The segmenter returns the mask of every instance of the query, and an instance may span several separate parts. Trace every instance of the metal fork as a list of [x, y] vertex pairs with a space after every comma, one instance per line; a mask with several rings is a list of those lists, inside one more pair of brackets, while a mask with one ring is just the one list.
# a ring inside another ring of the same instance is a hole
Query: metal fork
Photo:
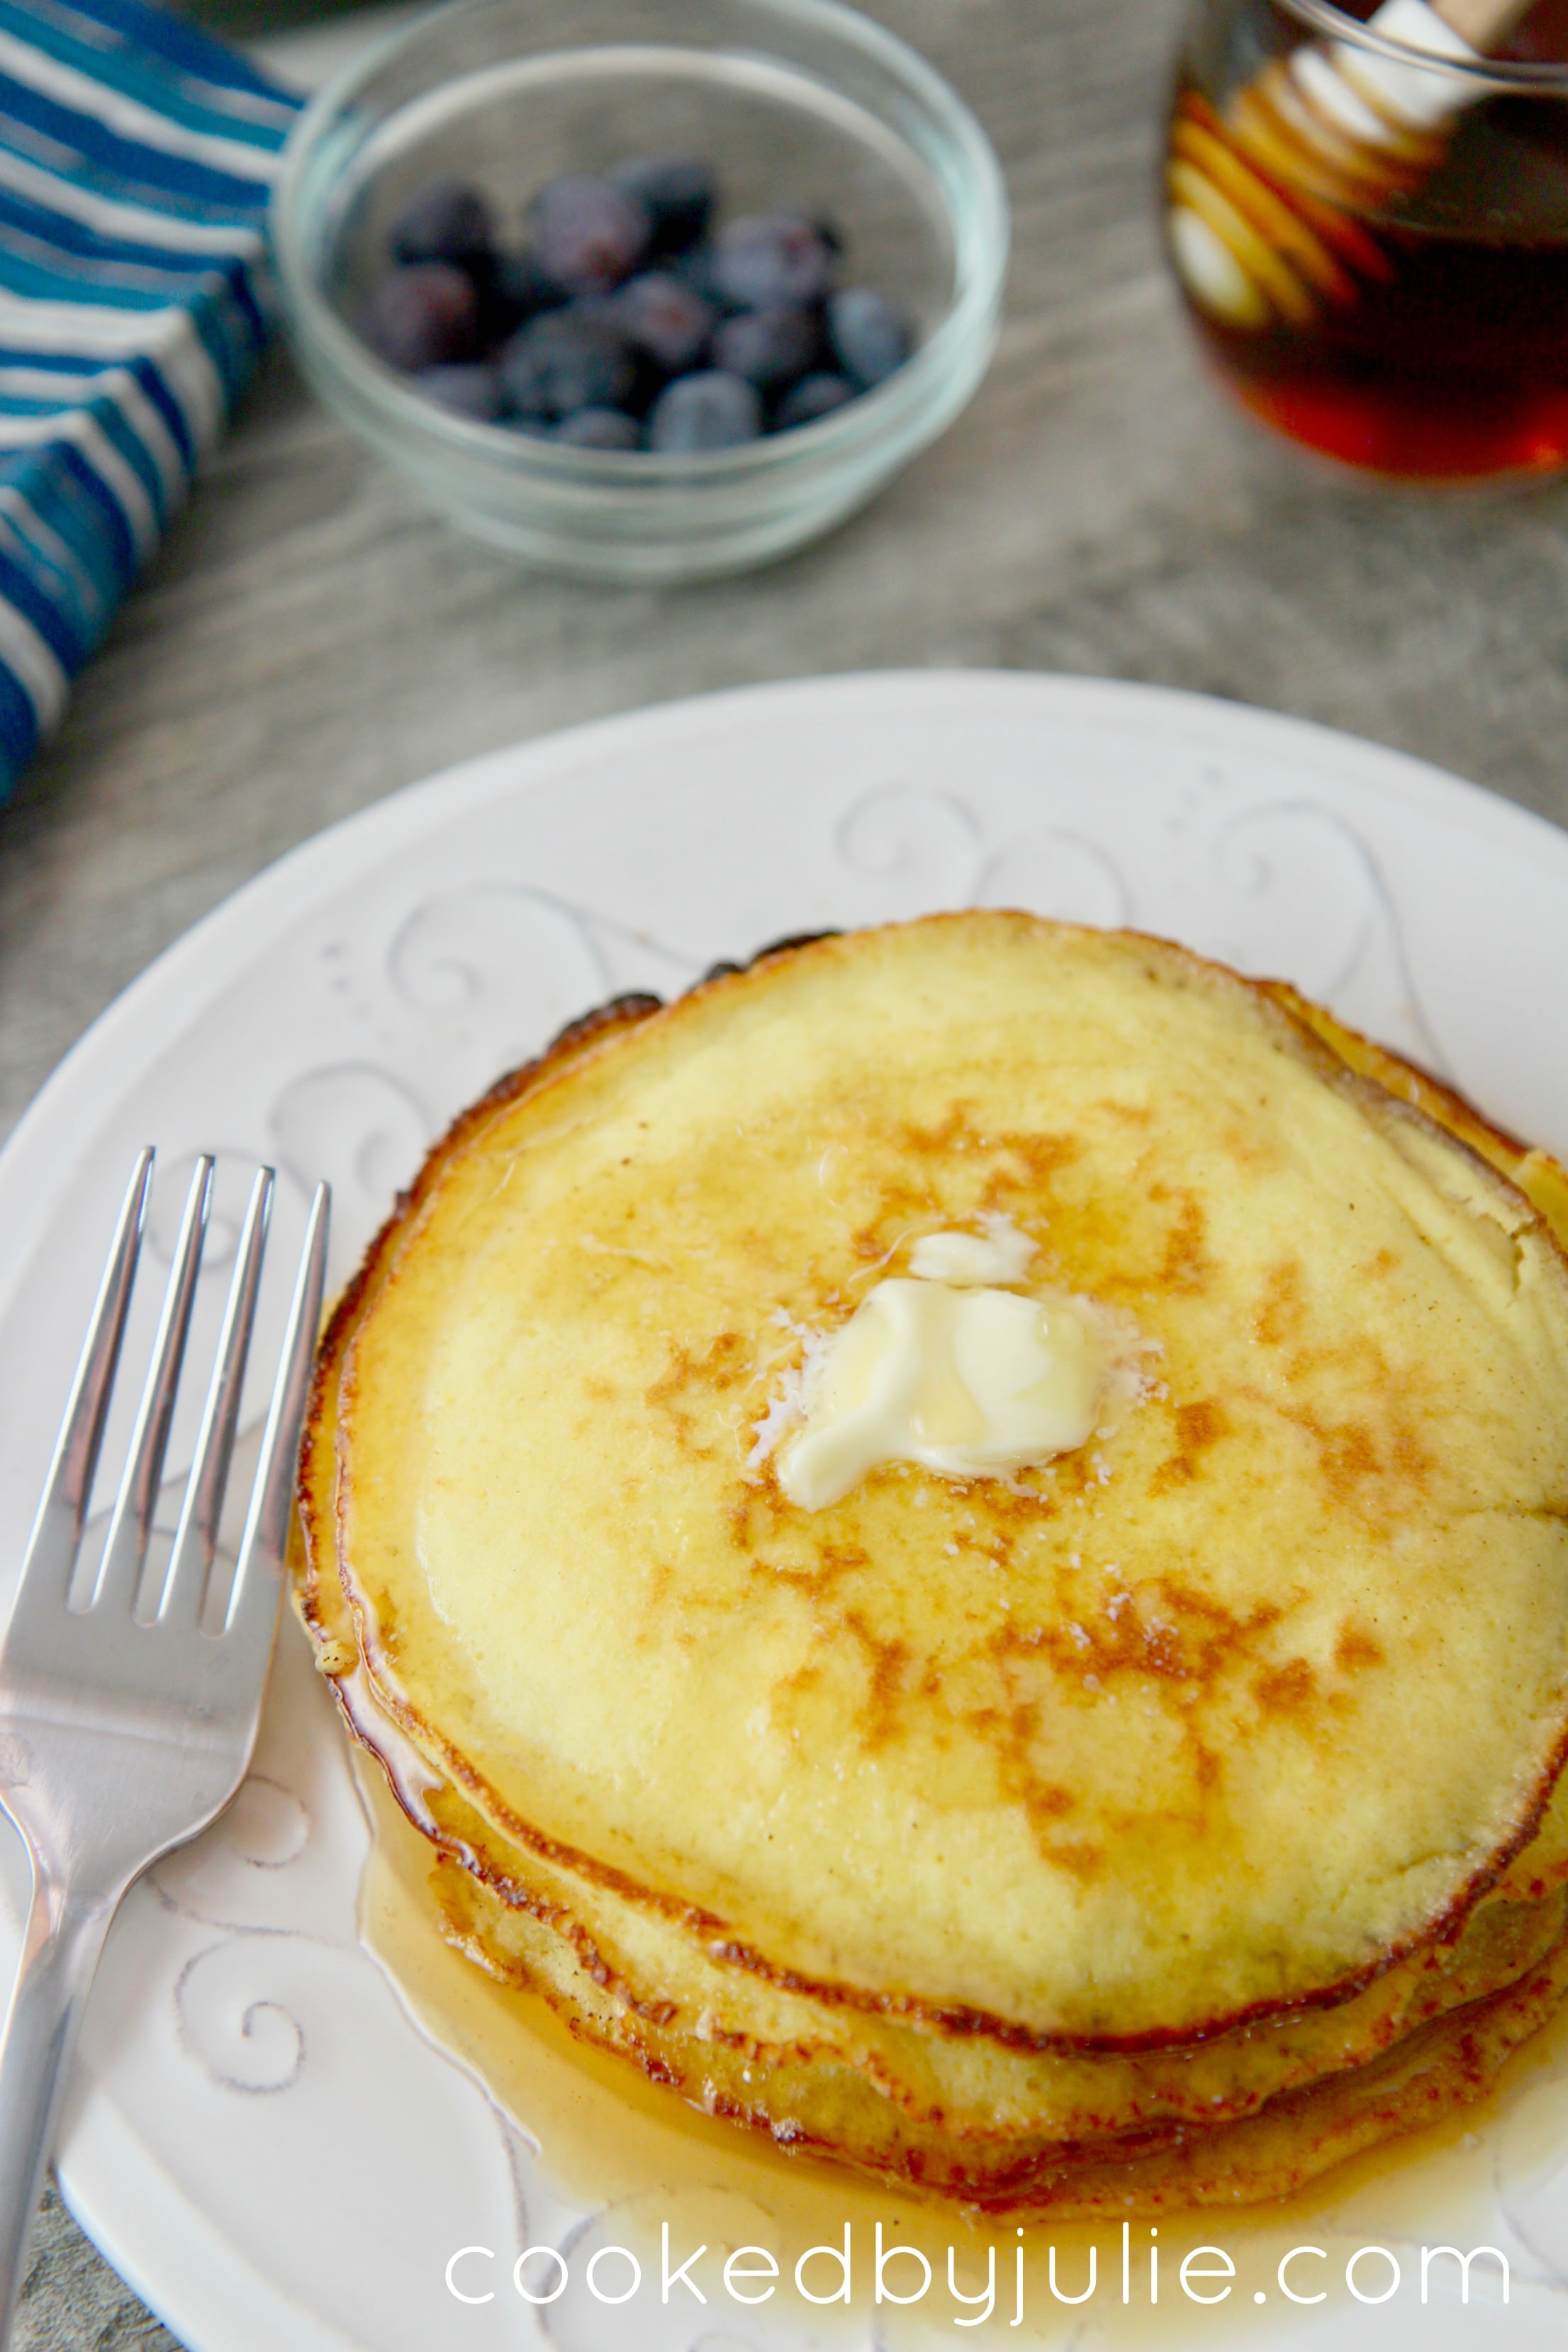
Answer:
[[0, 1654], [0, 1802], [27, 1844], [34, 1880], [23, 1949], [0, 2049], [0, 2345], [7, 2338], [29, 2231], [77, 2030], [105, 1935], [121, 1898], [143, 1868], [208, 1825], [234, 1795], [249, 1764], [278, 1618], [296, 1453], [321, 1304], [329, 1198], [325, 1184], [315, 1193], [233, 1580], [224, 1600], [213, 1567], [269, 1220], [273, 1171], [261, 1168], [253, 1184], [172, 1555], [156, 1593], [142, 1596], [153, 1525], [211, 1202], [214, 1160], [203, 1156], [192, 1181], [150, 1366], [92, 1592], [84, 1608], [71, 1593], [127, 1318], [153, 1167], [151, 1150], [141, 1154], [120, 1218]]

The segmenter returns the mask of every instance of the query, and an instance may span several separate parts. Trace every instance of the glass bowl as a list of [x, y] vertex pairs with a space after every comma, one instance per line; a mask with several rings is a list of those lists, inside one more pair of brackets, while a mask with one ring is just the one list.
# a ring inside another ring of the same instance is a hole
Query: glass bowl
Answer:
[[[997, 339], [1009, 223], [999, 166], [983, 131], [949, 86], [907, 45], [834, 0], [454, 0], [376, 47], [312, 100], [289, 142], [274, 201], [273, 235], [286, 313], [304, 371], [323, 399], [453, 524], [536, 566], [577, 576], [638, 583], [696, 580], [760, 564], [822, 533], [860, 505], [953, 420], [980, 383]], [[850, 277], [897, 299], [917, 321], [919, 347], [886, 383], [819, 422], [721, 452], [692, 457], [586, 450], [458, 417], [429, 402], [371, 352], [352, 325], [384, 260], [389, 220], [421, 181], [454, 172], [483, 187], [510, 229], [539, 184], [565, 171], [597, 171], [630, 155], [679, 151], [700, 154], [716, 169], [728, 215], [787, 208], [830, 215], [845, 235]]]

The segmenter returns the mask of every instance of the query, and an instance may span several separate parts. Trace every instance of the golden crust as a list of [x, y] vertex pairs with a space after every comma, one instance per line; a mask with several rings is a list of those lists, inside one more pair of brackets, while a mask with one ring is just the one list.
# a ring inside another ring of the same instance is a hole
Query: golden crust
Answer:
[[[1204, 2019], [1124, 2033], [1042, 2030], [979, 2005], [933, 1999], [903, 1986], [878, 1987], [783, 1963], [730, 1927], [718, 1909], [686, 1898], [522, 1816], [503, 1792], [405, 1699], [386, 1669], [389, 1628], [367, 1616], [353, 1575], [339, 1576], [342, 1536], [336, 1419], [341, 1399], [354, 1394], [353, 1341], [450, 1168], [519, 1104], [534, 1103], [621, 1043], [629, 1030], [654, 1016], [649, 1000], [621, 1004], [567, 1033], [538, 1064], [510, 1075], [453, 1126], [384, 1229], [332, 1318], [319, 1362], [300, 1487], [307, 1542], [299, 1598], [323, 1665], [342, 1684], [364, 1664], [374, 1687], [349, 1710], [355, 1733], [375, 1746], [378, 1721], [398, 1724], [426, 1759], [438, 1765], [447, 1787], [426, 1800], [426, 1831], [466, 1856], [468, 1893], [447, 1903], [470, 1948], [504, 1969], [506, 1937], [494, 1932], [508, 1906], [571, 1957], [562, 1982], [580, 1977], [615, 2013], [615, 2032], [603, 2036], [661, 2079], [686, 2080], [693, 2027], [612, 1948], [615, 1916], [638, 1913], [696, 1947], [709, 1975], [757, 1987], [755, 1999], [737, 1990], [738, 2016], [765, 1993], [775, 2010], [805, 2009], [817, 2043], [802, 2066], [853, 2078], [879, 2124], [900, 2116], [894, 2133], [934, 2134], [945, 2155], [930, 2146], [916, 2158], [849, 2156], [871, 2170], [934, 2179], [955, 2149], [970, 2149], [936, 2185], [986, 2202], [963, 2168], [977, 2143], [993, 2142], [999, 2156], [1009, 2137], [943, 2108], [942, 2071], [911, 2089], [921, 2067], [888, 2061], [889, 2043], [985, 2044], [999, 2061], [1115, 2055], [1123, 2063], [1169, 2051], [1174, 2060], [1190, 2059], [1206, 2041], [1223, 2073], [1226, 2047], [1237, 2061], [1224, 2109], [1237, 2119], [1255, 2110], [1284, 2117], [1292, 2079], [1311, 2081], [1323, 2053], [1297, 2070], [1266, 2067], [1253, 2079], [1237, 2053], [1266, 2019], [1297, 2031], [1312, 2011], [1345, 2010], [1337, 2073], [1352, 2067], [1369, 2095], [1326, 2131], [1323, 2147], [1405, 2126], [1366, 2119], [1413, 2111], [1440, 2077], [1452, 2096], [1476, 2095], [1453, 2086], [1475, 2078], [1453, 2035], [1442, 2042], [1440, 2062], [1371, 2095], [1380, 2049], [1388, 2053], [1438, 2028], [1434, 2011], [1460, 2005], [1516, 2024], [1531, 2000], [1480, 1983], [1445, 1953], [1463, 1941], [1466, 1923], [1490, 1888], [1539, 1899], [1534, 1918], [1518, 1917], [1512, 1940], [1492, 1934], [1490, 1966], [1541, 1980], [1540, 1947], [1558, 1915], [1552, 1893], [1568, 1866], [1568, 1808], [1551, 1802], [1568, 1734], [1562, 1733], [1514, 1812], [1511, 1827], [1438, 1909], [1401, 1938], [1390, 1939], [1366, 1964], [1289, 1999], [1268, 1998]], [[1385, 1128], [1407, 1118], [1423, 1151], [1436, 1135], [1463, 1144], [1489, 1184], [1504, 1178], [1521, 1229], [1553, 1232], [1559, 1264], [1568, 1192], [1554, 1164], [1493, 1128], [1446, 1089], [1331, 1021], [1280, 984], [1253, 984], [1222, 977], [1305, 1044], [1328, 1083], [1350, 1090]], [[1180, 2096], [1120, 2088], [1098, 2110], [1109, 2129], [1121, 2136], [1117, 2179], [1131, 2155], [1127, 2132], [1161, 2134], [1163, 2179], [1186, 2180], [1189, 2201], [1208, 2201], [1187, 2157], [1175, 2166], [1168, 2154], [1184, 2112]], [[987, 2175], [998, 2198], [1064, 2210], [1095, 2210], [1083, 2144], [1070, 2158], [1085, 2204], [1059, 2205], [1042, 2148], [1007, 2160], [1033, 2168], [1026, 2189]], [[726, 2042], [754, 2064], [765, 2054], [748, 2027], [726, 2028], [710, 2012], [705, 2029], [710, 2052]], [[781, 2042], [766, 2051], [773, 2095], [788, 2097], [791, 2063]], [[1372, 1988], [1380, 2021], [1357, 2043], [1355, 2009]], [[732, 2094], [710, 2074], [700, 2100], [724, 2113]], [[1505, 2028], [1500, 2022], [1466, 2046], [1491, 2049]], [[578, 1994], [558, 1987], [552, 1996], [570, 2017]], [[853, 2055], [845, 2019], [858, 2013], [864, 2021]], [[1255, 2154], [1251, 2177], [1275, 2177]], [[1156, 2203], [1171, 2191], [1153, 2183], [1146, 2190]], [[1080, 2117], [1091, 2127], [1097, 2113], [1091, 2099]], [[820, 2040], [824, 2015], [834, 2024], [826, 2043]], [[1207, 975], [1198, 959], [1179, 960]]]
[[498, 1983], [543, 1998], [576, 2037], [624, 2059], [702, 2111], [766, 2135], [785, 2150], [830, 2158], [865, 2174], [994, 2213], [1079, 2218], [1258, 2202], [1292, 2193], [1370, 2145], [1432, 2124], [1488, 2095], [1505, 2059], [1552, 2013], [1568, 1990], [1568, 1944], [1560, 1896], [1531, 1936], [1531, 1957], [1514, 1978], [1481, 1996], [1441, 2009], [1369, 2059], [1278, 2094], [1245, 2115], [1222, 2120], [1138, 2119], [1113, 2132], [1067, 2139], [963, 2131], [939, 2110], [923, 2114], [868, 2070], [804, 2047], [772, 2052], [678, 2032], [636, 2011], [542, 1921], [514, 1914], [504, 1942], [495, 1937], [472, 1878], [447, 1860], [432, 1864], [431, 1909], [444, 1938]]
[[[1331, 2010], [1310, 2007], [1173, 2050], [1116, 2055], [1024, 2052], [912, 2021], [785, 1992], [714, 1961], [642, 1907], [504, 1842], [451, 1782], [407, 1781], [361, 1687], [345, 1695], [342, 1674], [334, 1680], [353, 1734], [368, 1739], [406, 1817], [444, 1862], [442, 1909], [463, 1921], [462, 1945], [502, 1978], [517, 1970], [572, 2021], [580, 1980], [591, 1982], [616, 2014], [615, 2047], [659, 2080], [668, 2078], [683, 2049], [682, 2082], [690, 2077], [694, 2048], [707, 2084], [720, 2051], [737, 2077], [751, 2066], [853, 2068], [910, 2119], [964, 2143], [1079, 2140], [1163, 2125], [1210, 2124], [1250, 2115], [1279, 2093], [1368, 2062], [1417, 2026], [1495, 1990], [1538, 1962], [1563, 1932], [1566, 1861], [1560, 1851], [1542, 1856], [1530, 1890], [1512, 1902], [1495, 1896], [1479, 1906], [1458, 1936], [1394, 1964], [1361, 1994]], [[319, 1618], [321, 1640], [358, 1657], [342, 1605]], [[540, 1937], [559, 1969], [540, 1963]]]

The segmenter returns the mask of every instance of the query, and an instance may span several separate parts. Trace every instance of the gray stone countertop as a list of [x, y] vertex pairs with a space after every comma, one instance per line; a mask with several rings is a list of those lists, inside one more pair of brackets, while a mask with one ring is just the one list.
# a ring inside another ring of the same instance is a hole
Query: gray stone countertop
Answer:
[[[742, 681], [889, 665], [987, 665], [1161, 680], [1308, 716], [1409, 750], [1568, 824], [1568, 492], [1489, 499], [1366, 490], [1319, 470], [1241, 422], [1206, 382], [1159, 260], [1153, 204], [1158, 125], [1177, 17], [1170, 0], [870, 0], [872, 12], [914, 40], [969, 98], [1002, 154], [1015, 210], [1016, 253], [1002, 351], [973, 408], [866, 513], [818, 546], [752, 578], [688, 592], [609, 591], [531, 578], [446, 530], [314, 404], [280, 349], [270, 357], [238, 423], [76, 693], [61, 732], [0, 815], [0, 1136], [94, 1015], [185, 927], [289, 845], [397, 787], [472, 753], [602, 713]], [[100, 2261], [57, 2201], [42, 2216], [16, 2340], [30, 2352], [174, 2345]], [[273, 54], [312, 72], [346, 37], [341, 25]], [[260, 0], [216, 0], [219, 20], [247, 34], [261, 29]]]

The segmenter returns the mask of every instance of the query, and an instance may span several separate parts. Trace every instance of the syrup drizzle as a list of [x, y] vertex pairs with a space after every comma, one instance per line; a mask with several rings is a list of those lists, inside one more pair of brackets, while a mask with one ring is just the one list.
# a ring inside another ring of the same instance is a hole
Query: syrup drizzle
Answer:
[[[1129, 2218], [1126, 2246], [1130, 2300], [1123, 2305], [1123, 2231], [1114, 2219], [1027, 2225], [902, 2195], [697, 2113], [620, 2060], [574, 2041], [542, 2000], [496, 1984], [440, 1939], [425, 1893], [430, 1850], [390, 1798], [379, 1772], [355, 1755], [356, 1774], [374, 1832], [360, 1894], [360, 1936], [430, 2042], [476, 2078], [536, 2146], [541, 2176], [556, 2195], [595, 2211], [612, 2206], [606, 2235], [635, 2251], [657, 2300], [661, 2223], [668, 2221], [675, 2262], [704, 2239], [710, 2249], [698, 2271], [710, 2301], [697, 2332], [757, 2341], [809, 2335], [814, 2342], [863, 2346], [872, 2310], [872, 2248], [879, 2221], [885, 2245], [919, 2248], [931, 2265], [932, 2286], [919, 2306], [876, 2308], [878, 2340], [891, 2352], [907, 2352], [967, 2313], [947, 2292], [949, 2248], [963, 2294], [984, 2294], [989, 2248], [995, 2248], [996, 2307], [970, 2340], [1066, 2348], [1089, 2319], [1100, 2342], [1124, 2346], [1244, 2345], [1274, 2334], [1283, 2315], [1277, 2267], [1292, 2246], [1323, 2244], [1331, 2257], [1290, 2274], [1301, 2290], [1331, 2289], [1318, 2317], [1355, 2308], [1343, 2284], [1344, 2260], [1362, 2244], [1389, 2246], [1405, 2268], [1396, 2314], [1417, 2304], [1421, 2246], [1497, 2244], [1500, 2159], [1546, 2164], [1568, 2139], [1568, 2008], [1515, 2053], [1487, 2101], [1351, 2160], [1296, 2197], [1258, 2207]], [[788, 2284], [807, 2247], [841, 2244], [847, 2221], [854, 2248], [853, 2303], [812, 2308]], [[727, 2304], [720, 2279], [723, 2261], [741, 2245], [764, 2246], [780, 2264], [780, 2286], [771, 2305], [748, 2311]], [[1227, 2299], [1205, 2306], [1183, 2294], [1179, 2273], [1188, 2253], [1218, 2246], [1236, 2264]], [[1081, 2293], [1096, 2252], [1096, 2292], [1072, 2308], [1052, 2297], [1049, 2259], [1063, 2294]], [[1471, 2298], [1490, 2298], [1495, 2266], [1477, 2265]], [[901, 2292], [919, 2277], [918, 2267], [895, 2263], [888, 2284]], [[1150, 2305], [1150, 2253], [1158, 2251], [1158, 2307]], [[1370, 2261], [1362, 2284], [1376, 2292], [1388, 2273]], [[1024, 2319], [1015, 2324], [1021, 2248]], [[1434, 2268], [1433, 2300], [1446, 2299], [1446, 2284]]]

